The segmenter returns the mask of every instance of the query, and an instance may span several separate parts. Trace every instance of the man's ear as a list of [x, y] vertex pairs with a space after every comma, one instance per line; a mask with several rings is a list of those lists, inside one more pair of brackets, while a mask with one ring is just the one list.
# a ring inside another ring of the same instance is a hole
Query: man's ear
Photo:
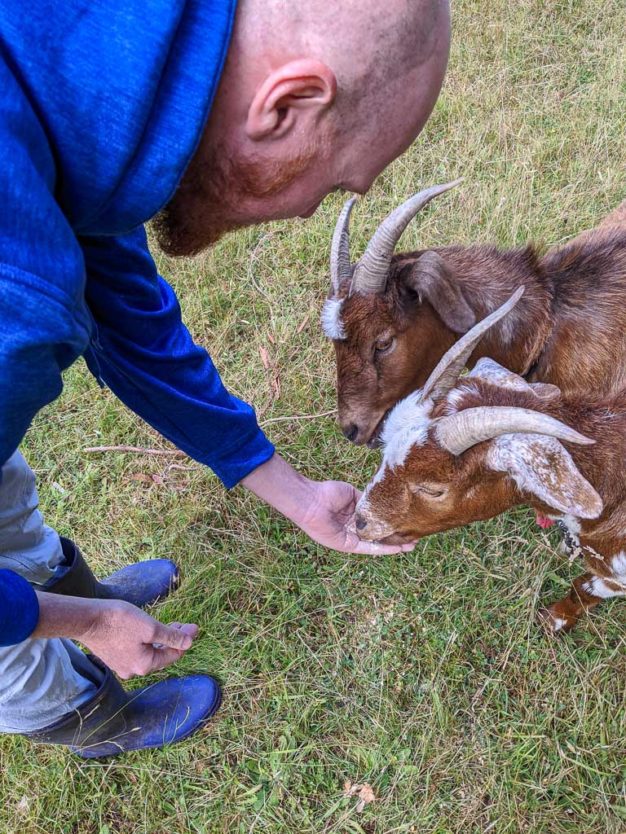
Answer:
[[336, 79], [332, 70], [322, 62], [311, 59], [302, 59], [286, 63], [268, 75], [256, 92], [248, 110], [246, 125], [246, 132], [249, 138], [255, 141], [271, 138], [281, 138], [293, 128], [299, 115], [308, 110], [323, 111], [331, 105], [336, 95]]
[[596, 518], [602, 513], [603, 501], [591, 484], [582, 476], [569, 453], [559, 441], [554, 438], [536, 434], [507, 434], [493, 440], [486, 462], [491, 469], [508, 473], [521, 491], [531, 493], [557, 511], [580, 518]]
[[455, 275], [444, 259], [435, 251], [426, 251], [418, 258], [411, 269], [406, 275], [405, 284], [418, 294], [420, 299], [424, 299], [430, 303], [442, 320], [453, 332], [463, 334], [470, 330], [476, 322], [476, 317], [469, 305], [459, 285]]

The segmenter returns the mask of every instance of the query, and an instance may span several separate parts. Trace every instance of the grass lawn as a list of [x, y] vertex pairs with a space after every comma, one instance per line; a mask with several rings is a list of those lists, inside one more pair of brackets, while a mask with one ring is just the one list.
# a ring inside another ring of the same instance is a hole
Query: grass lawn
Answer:
[[[224, 708], [204, 732], [176, 747], [87, 764], [61, 751], [5, 736], [0, 743], [0, 831], [49, 834], [241, 834], [248, 832], [279, 834], [451, 834], [455, 832], [613, 834], [626, 831], [626, 603], [607, 603], [564, 640], [548, 640], [533, 622], [536, 605], [562, 596], [579, 569], [557, 555], [557, 537], [540, 531], [525, 508], [488, 523], [422, 541], [413, 554], [379, 559], [346, 556], [323, 550], [239, 488], [227, 494], [212, 474], [185, 457], [85, 453], [86, 446], [122, 444], [171, 448], [106, 392], [100, 391], [81, 363], [67, 374], [64, 397], [38, 417], [23, 449], [39, 476], [42, 505], [49, 523], [77, 540], [102, 574], [139, 558], [172, 556], [185, 572], [180, 592], [156, 609], [158, 617], [199, 622], [203, 633], [177, 670], [214, 672], [225, 684]], [[454, 43], [447, 83], [434, 115], [414, 147], [388, 170], [354, 212], [353, 250], [359, 252], [379, 219], [414, 190], [464, 174], [465, 184], [436, 202], [404, 235], [405, 247], [485, 240], [505, 246], [560, 243], [593, 224], [626, 196], [624, 0], [455, 0]], [[180, 295], [187, 322], [201, 344], [208, 346], [231, 390], [255, 403], [261, 420], [283, 454], [312, 478], [339, 477], [363, 485], [376, 467], [378, 455], [344, 442], [333, 420], [334, 388], [332, 349], [319, 333], [318, 316], [327, 288], [327, 252], [341, 198], [329, 199], [313, 219], [258, 228], [235, 235], [198, 260], [159, 264]], [[345, 782], [370, 784], [376, 799], [362, 810], [343, 791]]]

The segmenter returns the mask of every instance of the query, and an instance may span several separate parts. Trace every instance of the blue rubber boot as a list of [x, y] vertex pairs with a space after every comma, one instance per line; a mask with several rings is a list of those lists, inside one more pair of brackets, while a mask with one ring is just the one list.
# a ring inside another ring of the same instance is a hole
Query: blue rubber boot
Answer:
[[42, 591], [79, 597], [124, 600], [139, 607], [147, 606], [167, 596], [179, 583], [179, 571], [172, 561], [165, 559], [148, 560], [124, 567], [102, 581], [97, 580], [84, 558], [80, 550], [71, 540], [61, 537], [62, 550], [65, 556], [64, 572], [43, 586]]
[[206, 675], [192, 675], [181, 678], [171, 678], [127, 693], [112, 672], [93, 656], [89, 656], [90, 660], [102, 670], [103, 678], [94, 697], [88, 702], [52, 725], [36, 732], [24, 734], [36, 743], [65, 745], [74, 753], [83, 758], [89, 759], [109, 757], [136, 750], [161, 747], [181, 741], [203, 727], [219, 708], [221, 701], [221, 689], [216, 680]]

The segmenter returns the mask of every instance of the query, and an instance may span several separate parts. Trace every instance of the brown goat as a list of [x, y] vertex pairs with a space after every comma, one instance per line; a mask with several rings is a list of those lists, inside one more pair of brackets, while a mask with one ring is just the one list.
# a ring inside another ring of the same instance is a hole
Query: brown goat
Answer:
[[528, 504], [539, 513], [564, 523], [577, 554], [583, 557], [588, 571], [576, 580], [568, 596], [539, 613], [551, 631], [570, 630], [582, 614], [606, 598], [626, 594], [626, 392], [595, 400], [563, 397], [555, 386], [528, 382], [487, 358], [482, 358], [468, 376], [458, 379], [463, 367], [487, 328], [500, 318], [510, 302], [474, 328], [447, 353], [424, 386], [395, 407], [383, 429], [383, 460], [381, 468], [367, 487], [357, 507], [356, 526], [362, 538], [390, 542], [408, 541], [491, 517], [517, 505]]
[[351, 267], [348, 250], [348, 220], [353, 201], [348, 202], [337, 223], [331, 255], [332, 290], [321, 317], [325, 334], [334, 341], [337, 366], [338, 419], [345, 435], [355, 443], [374, 443], [388, 409], [424, 382], [444, 353], [472, 325], [500, 305], [519, 286], [525, 287], [525, 295], [510, 317], [490, 331], [468, 359], [469, 368], [485, 355], [525, 378], [556, 384], [566, 397], [593, 392], [599, 395], [614, 393], [626, 385], [626, 201], [597, 228], [583, 233], [567, 244], [539, 255], [533, 246], [504, 252], [487, 245], [465, 246], [452, 245], [430, 250], [393, 255], [394, 246], [407, 224], [421, 207], [456, 183], [426, 189], [395, 210], [378, 229], [361, 261]]

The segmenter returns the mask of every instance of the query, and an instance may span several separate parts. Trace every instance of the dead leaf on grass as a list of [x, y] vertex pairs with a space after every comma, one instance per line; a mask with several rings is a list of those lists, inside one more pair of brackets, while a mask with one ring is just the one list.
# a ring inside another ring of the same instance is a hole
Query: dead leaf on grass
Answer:
[[23, 795], [18, 803], [16, 807], [17, 812], [21, 815], [25, 815], [29, 813], [31, 802], [29, 798], [25, 795]]
[[297, 334], [300, 334], [304, 329], [308, 323], [310, 318], [310, 313], [307, 313], [307, 314], [303, 320], [298, 327], [296, 331]]
[[269, 358], [269, 354], [266, 348], [260, 346], [259, 351], [262, 362], [265, 369], [268, 370], [271, 368], [271, 363]]
[[365, 807], [376, 800], [376, 797], [370, 783], [357, 783], [353, 784], [350, 780], [346, 780], [344, 784], [344, 795], [348, 797], [358, 797], [358, 801], [355, 809], [357, 813], [361, 813]]
[[134, 473], [128, 476], [127, 480], [142, 483], [148, 485], [163, 485], [165, 482], [164, 477], [158, 474], [138, 473]]
[[279, 370], [276, 364], [270, 357], [268, 350], [264, 347], [260, 347], [259, 350], [260, 357], [265, 370], [271, 372], [270, 381], [270, 385], [272, 392], [272, 399], [275, 400], [279, 399], [281, 394], [281, 386]]

